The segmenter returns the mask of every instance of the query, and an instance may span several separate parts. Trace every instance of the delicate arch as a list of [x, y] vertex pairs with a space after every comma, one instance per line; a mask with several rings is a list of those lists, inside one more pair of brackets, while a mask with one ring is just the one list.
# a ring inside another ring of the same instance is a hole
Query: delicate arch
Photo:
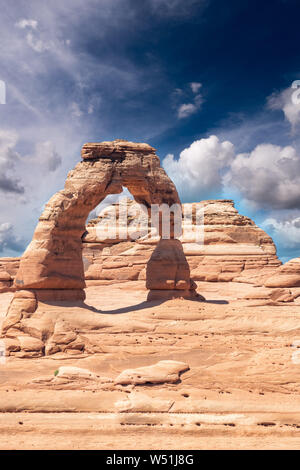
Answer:
[[48, 289], [83, 290], [85, 286], [82, 256], [82, 236], [85, 231], [85, 225], [88, 215], [107, 195], [121, 193], [123, 186], [127, 187], [138, 203], [145, 204], [149, 209], [151, 204], [180, 204], [180, 200], [175, 186], [160, 165], [159, 159], [155, 153], [155, 149], [145, 143], [134, 143], [122, 140], [116, 140], [112, 142], [92, 143], [85, 144], [82, 149], [82, 161], [68, 174], [64, 189], [55, 194], [48, 202], [40, 218], [32, 240], [22, 257], [16, 278], [15, 283], [17, 289]]

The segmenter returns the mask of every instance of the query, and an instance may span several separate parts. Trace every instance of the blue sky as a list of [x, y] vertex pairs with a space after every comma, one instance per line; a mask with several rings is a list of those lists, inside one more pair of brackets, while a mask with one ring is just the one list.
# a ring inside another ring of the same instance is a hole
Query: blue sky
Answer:
[[246, 1], [198, 0], [54, 0], [47, 2], [40, 0], [5, 2], [1, 0], [1, 22], [0, 79], [7, 84], [6, 103], [0, 106], [0, 256], [17, 256], [30, 240], [43, 206], [54, 192], [62, 188], [67, 173], [80, 158], [80, 148], [84, 142], [121, 138], [147, 142], [155, 147], [163, 165], [176, 184], [183, 202], [214, 198], [234, 198], [238, 209], [270, 233], [276, 241], [280, 258], [284, 260], [299, 256], [300, 240], [300, 105], [292, 101], [292, 82], [300, 78], [299, 20], [299, 0]]

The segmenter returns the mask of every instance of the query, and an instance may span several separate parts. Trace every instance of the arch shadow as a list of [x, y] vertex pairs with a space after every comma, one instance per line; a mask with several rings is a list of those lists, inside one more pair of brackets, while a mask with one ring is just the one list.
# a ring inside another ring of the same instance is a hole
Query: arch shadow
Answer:
[[[168, 300], [160, 299], [162, 300], [144, 301], [130, 306], [122, 307], [116, 309], [106, 310], [99, 309], [82, 301], [73, 302], [69, 301], [44, 301], [45, 304], [55, 306], [62, 306], [66, 308], [80, 308], [91, 311], [91, 312], [103, 315], [115, 315], [138, 311], [158, 306], [168, 301]], [[203, 304], [207, 304], [222, 305], [230, 303], [225, 300], [201, 300], [196, 298], [194, 299], [189, 299], [189, 301], [202, 303]]]

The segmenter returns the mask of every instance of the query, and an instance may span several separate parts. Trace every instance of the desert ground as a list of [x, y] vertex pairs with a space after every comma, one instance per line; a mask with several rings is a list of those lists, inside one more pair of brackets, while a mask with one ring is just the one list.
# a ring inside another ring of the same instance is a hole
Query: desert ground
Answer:
[[[257, 287], [235, 282], [198, 282], [197, 290], [207, 301], [176, 299], [160, 302], [146, 302], [147, 292], [144, 281], [111, 282], [99, 281], [97, 285], [87, 286], [85, 302], [40, 302], [35, 315], [64, 315], [70, 323], [74, 322], [78, 333], [88, 339], [95, 353], [78, 353], [78, 349], [41, 357], [8, 357], [0, 367], [0, 449], [298, 449], [300, 445], [300, 408], [299, 404], [300, 362], [297, 356], [297, 341], [300, 337], [299, 317], [300, 307], [298, 301], [284, 305], [267, 304], [260, 301]], [[160, 361], [178, 361], [188, 365], [188, 369], [178, 374], [178, 380], [170, 382], [115, 385], [114, 380], [123, 370], [155, 365]], [[86, 369], [107, 380], [89, 380], [75, 375], [68, 379], [55, 377], [54, 372], [65, 365]], [[2, 322], [14, 293], [0, 293], [0, 317]], [[86, 318], [86, 324], [97, 321], [97, 328], [87, 330], [78, 323], [78, 318]], [[239, 297], [247, 290], [251, 298], [245, 301]]]

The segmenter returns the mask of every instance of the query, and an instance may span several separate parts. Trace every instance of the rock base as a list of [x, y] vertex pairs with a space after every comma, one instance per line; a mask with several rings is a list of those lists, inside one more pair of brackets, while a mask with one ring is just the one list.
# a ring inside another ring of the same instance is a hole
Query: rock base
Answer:
[[[81, 351], [83, 347], [82, 342], [77, 341], [77, 335], [72, 332], [72, 327], [66, 327], [62, 322], [50, 321], [45, 321], [34, 315], [38, 307], [38, 302], [44, 302], [54, 304], [57, 302], [66, 302], [67, 307], [70, 302], [81, 303], [85, 298], [85, 294], [84, 290], [43, 289], [33, 290], [17, 290], [9, 306], [7, 314], [3, 322], [0, 336], [3, 340], [6, 356], [13, 355], [17, 357], [38, 357], [62, 350], [62, 348], [57, 346], [55, 342], [47, 340], [54, 334], [57, 328], [60, 328], [60, 336], [62, 336], [62, 342], [65, 348], [69, 343], [73, 343], [70, 348], [76, 351]], [[65, 337], [67, 334], [67, 342]]]
[[51, 302], [60, 301], [81, 301], [85, 300], [85, 291], [82, 289], [39, 289], [34, 291], [36, 296], [37, 300], [42, 302], [45, 301], [53, 301]]
[[205, 301], [205, 298], [199, 294], [194, 290], [152, 290], [148, 293], [147, 300], [147, 301], [170, 300], [176, 298], [195, 300], [201, 301]]

